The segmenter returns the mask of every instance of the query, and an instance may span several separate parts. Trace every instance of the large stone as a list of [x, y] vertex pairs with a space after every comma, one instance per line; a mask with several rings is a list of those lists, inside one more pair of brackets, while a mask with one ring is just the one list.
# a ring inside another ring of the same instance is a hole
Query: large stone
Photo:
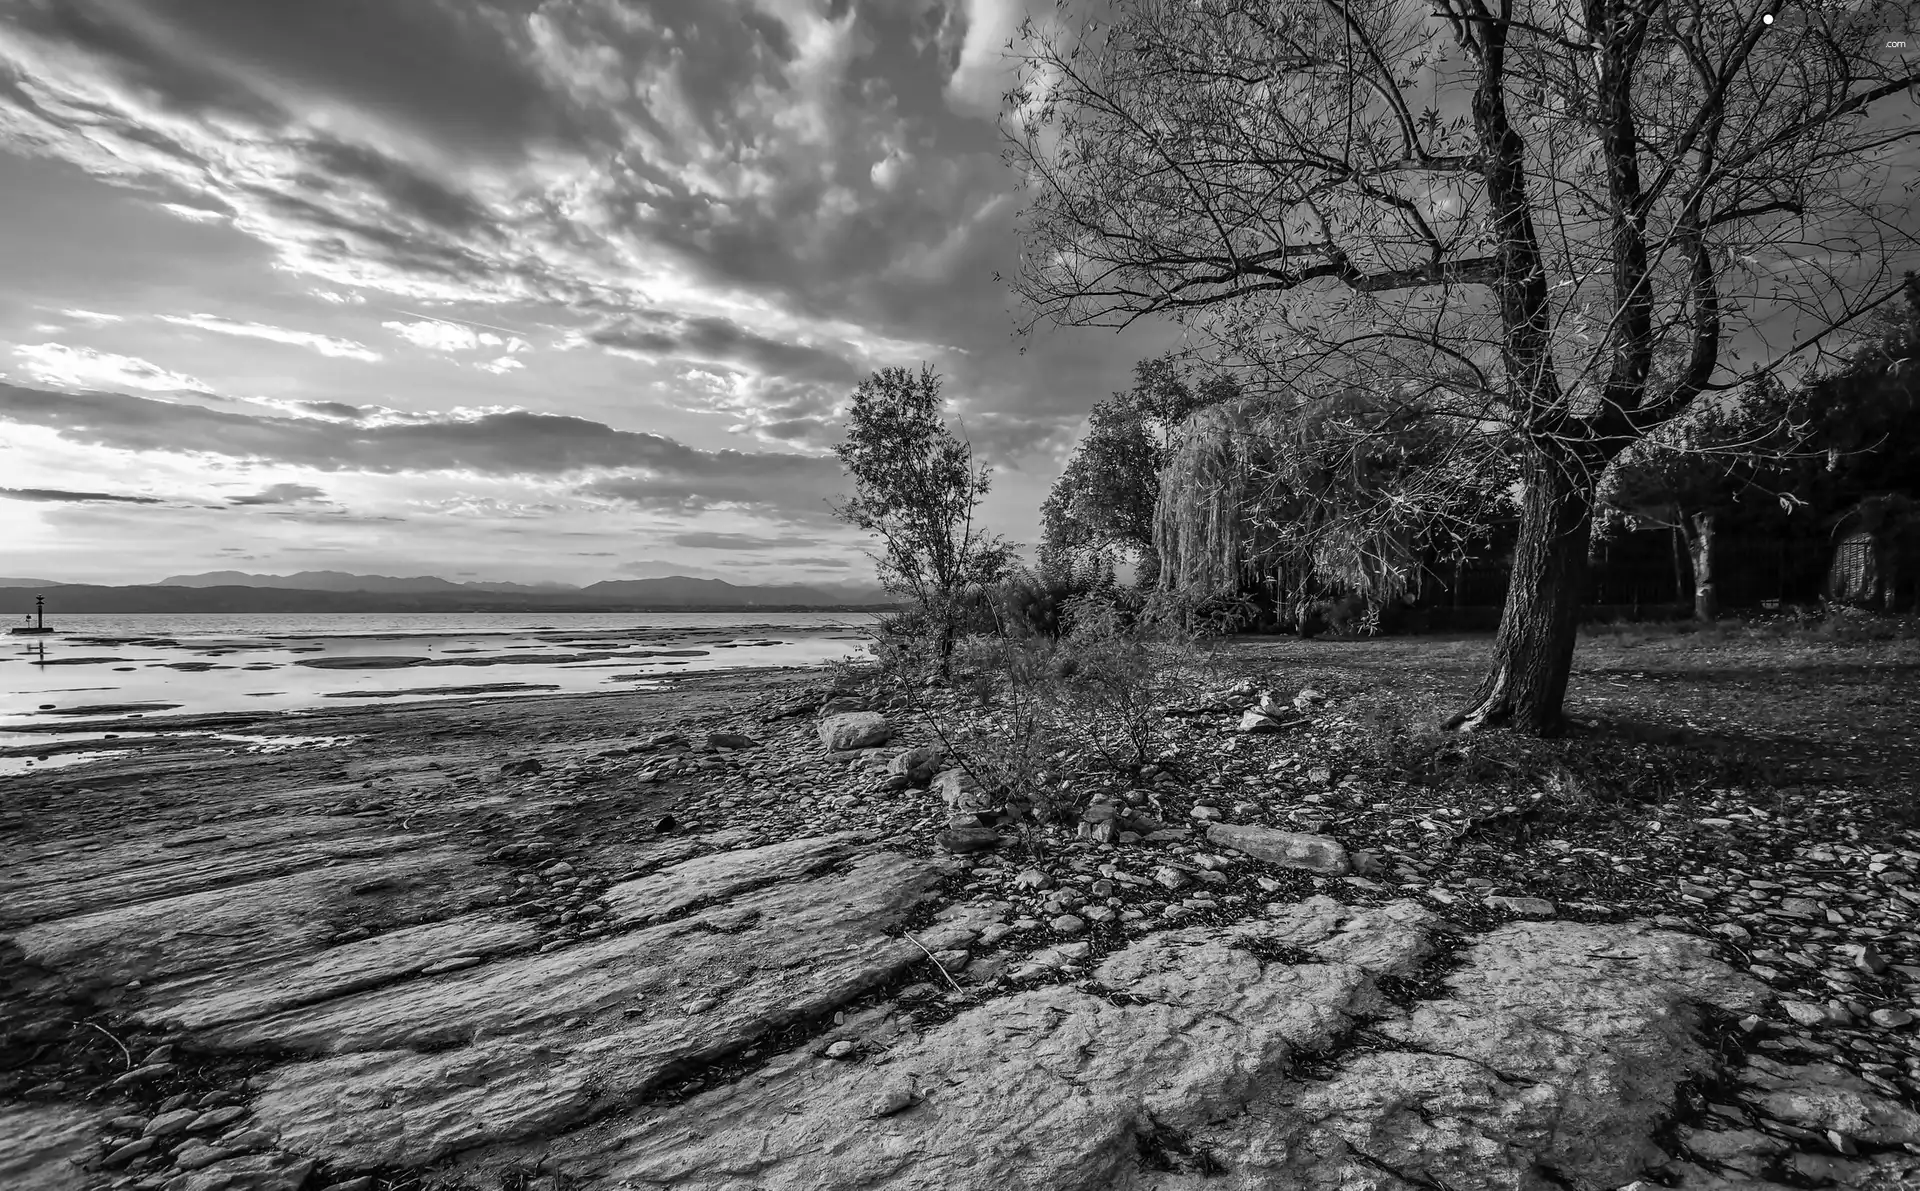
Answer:
[[976, 814], [993, 810], [995, 805], [992, 797], [980, 790], [975, 782], [961, 769], [951, 768], [940, 772], [933, 780], [932, 789], [942, 800], [950, 814]]
[[888, 763], [886, 771], [889, 775], [906, 777], [910, 786], [927, 786], [937, 773], [943, 760], [943, 753], [938, 747], [922, 745], [904, 749], [892, 757]]
[[[644, 923], [670, 913], [670, 920], [551, 951], [517, 956], [434, 980], [404, 983], [212, 1031], [201, 1038], [227, 1050], [298, 1050], [328, 1057], [280, 1068], [265, 1078], [253, 1105], [255, 1122], [278, 1133], [281, 1147], [347, 1168], [426, 1164], [468, 1147], [554, 1132], [744, 1047], [789, 1022], [819, 1017], [925, 960], [925, 952], [899, 935], [906, 917], [946, 869], [942, 865], [884, 852], [854, 855], [844, 835], [700, 858], [615, 889], [616, 920]], [[693, 1020], [680, 1006], [696, 990], [719, 1000]]]
[[818, 729], [820, 738], [827, 750], [836, 751], [875, 747], [884, 744], [892, 737], [893, 727], [885, 716], [877, 712], [857, 711], [830, 715], [819, 722]]
[[1334, 876], [1344, 876], [1352, 870], [1344, 846], [1328, 837], [1259, 826], [1213, 823], [1207, 830], [1208, 841], [1277, 865]]
[[82, 1171], [79, 1164], [94, 1155], [101, 1122], [106, 1113], [63, 1105], [0, 1105], [0, 1186], [10, 1191], [77, 1191], [95, 1185], [95, 1180]]
[[1920, 1114], [1883, 1095], [1866, 1082], [1836, 1066], [1822, 1062], [1795, 1068], [1757, 1057], [1747, 1073], [1747, 1081], [1759, 1091], [1753, 1102], [1770, 1116], [1793, 1125], [1823, 1131], [1831, 1130], [1876, 1146], [1920, 1145]]
[[[1682, 1083], [1709, 1070], [1712, 1058], [1695, 1036], [1696, 1001], [1736, 1011], [1761, 1005], [1766, 990], [1717, 961], [1705, 942], [1635, 927], [1518, 923], [1480, 938], [1439, 999], [1400, 1010], [1380, 993], [1379, 980], [1417, 971], [1443, 924], [1419, 906], [1399, 902], [1360, 913], [1320, 898], [1256, 924], [1155, 934], [1105, 958], [1094, 973], [1100, 995], [1061, 985], [1032, 989], [969, 1011], [926, 1034], [894, 1041], [884, 1056], [895, 1095], [885, 1116], [867, 1111], [879, 1080], [870, 1062], [824, 1066], [803, 1049], [684, 1104], [653, 1106], [555, 1144], [548, 1163], [586, 1186], [922, 1191], [958, 1187], [1152, 1191], [1286, 1187], [1314, 1191], [1435, 1186], [1533, 1191], [1550, 1186], [1620, 1187], [1667, 1160], [1655, 1141]], [[1366, 1020], [1389, 1043], [1346, 1056], [1341, 1047]], [[1264, 957], [1303, 946], [1319, 963]]]

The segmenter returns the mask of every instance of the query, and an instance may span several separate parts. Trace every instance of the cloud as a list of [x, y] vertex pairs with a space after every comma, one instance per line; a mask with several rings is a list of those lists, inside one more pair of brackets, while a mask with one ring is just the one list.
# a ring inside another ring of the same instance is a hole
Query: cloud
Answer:
[[525, 367], [524, 362], [511, 356], [503, 356], [474, 365], [481, 370], [500, 375], [513, 371], [520, 370]]
[[302, 413], [332, 419], [351, 421], [360, 419], [375, 411], [370, 407], [363, 407], [336, 401], [299, 401], [290, 403], [293, 408]]
[[773, 560], [777, 563], [785, 565], [843, 569], [852, 567], [853, 563], [850, 559], [838, 557], [797, 556], [799, 557], [784, 557]]
[[83, 309], [69, 308], [59, 311], [63, 316], [96, 325], [103, 325], [123, 321], [123, 316]]
[[290, 505], [323, 501], [327, 498], [325, 491], [317, 487], [296, 483], [278, 483], [270, 486], [257, 493], [227, 498], [230, 504], [244, 506], [273, 505]]
[[784, 547], [788, 548], [816, 544], [814, 539], [793, 536], [777, 537], [765, 537], [740, 533], [703, 531], [685, 533], [674, 536], [671, 540], [674, 545], [691, 548], [706, 549], [751, 550]]
[[580, 477], [582, 496], [664, 509], [694, 510], [724, 505], [763, 510], [794, 520], [823, 518], [825, 497], [845, 486], [838, 463], [831, 459], [785, 453], [699, 450], [659, 434], [621, 430], [583, 418], [515, 410], [413, 415], [411, 420], [373, 424], [302, 417], [269, 417], [113, 393], [56, 393], [0, 383], [0, 420], [46, 428], [72, 443], [105, 448], [276, 463], [320, 470], [383, 473], [461, 472], [536, 478]]
[[223, 212], [176, 203], [169, 202], [161, 204], [162, 209], [184, 220], [197, 223], [205, 223], [224, 222], [228, 216]]
[[502, 334], [467, 323], [441, 319], [426, 318], [411, 322], [391, 321], [383, 322], [382, 326], [419, 347], [450, 353], [488, 349], [503, 350], [509, 355], [526, 350], [529, 346], [525, 340], [509, 332]]
[[211, 388], [205, 382], [135, 357], [53, 343], [17, 346], [13, 353], [23, 359], [28, 373], [42, 382], [75, 387], [100, 385], [149, 391], [185, 391], [212, 393]]
[[1027, 13], [1025, 0], [964, 0], [965, 30], [957, 65], [947, 83], [946, 98], [957, 111], [978, 115], [997, 114], [1002, 97], [1012, 82], [1010, 66], [1006, 59], [1008, 43], [1016, 34]]
[[261, 339], [310, 349], [324, 356], [359, 360], [365, 362], [378, 362], [383, 358], [380, 354], [356, 342], [315, 333], [292, 330], [260, 323], [231, 320], [208, 314], [195, 314], [184, 316], [160, 315], [161, 321], [224, 335]]
[[0, 488], [0, 499], [8, 499], [35, 502], [71, 502], [80, 503], [103, 502], [150, 505], [167, 503], [159, 498], [93, 492], [30, 488], [26, 489]]
[[650, 357], [744, 369], [760, 375], [816, 381], [831, 384], [851, 384], [858, 380], [858, 371], [847, 357], [851, 345], [783, 341], [752, 331], [731, 319], [718, 316], [689, 317], [658, 310], [634, 313], [584, 333], [579, 339], [611, 350]]

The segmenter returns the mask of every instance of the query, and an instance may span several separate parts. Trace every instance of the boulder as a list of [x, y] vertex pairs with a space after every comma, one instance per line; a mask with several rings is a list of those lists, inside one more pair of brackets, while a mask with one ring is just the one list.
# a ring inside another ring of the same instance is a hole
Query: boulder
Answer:
[[943, 759], [943, 752], [936, 746], [922, 746], [903, 749], [889, 760], [886, 771], [889, 775], [904, 777], [910, 787], [924, 787], [930, 784], [938, 772]]
[[977, 786], [965, 772], [959, 769], [948, 769], [941, 772], [933, 779], [932, 788], [941, 798], [950, 814], [979, 814], [994, 810], [994, 800]]
[[1344, 846], [1330, 837], [1257, 826], [1214, 823], [1208, 827], [1207, 837], [1213, 844], [1228, 847], [1273, 864], [1333, 876], [1345, 876], [1352, 870]]
[[886, 743], [892, 736], [893, 728], [889, 720], [878, 712], [850, 711], [824, 717], [819, 723], [818, 730], [823, 745], [831, 751], [839, 751], [874, 747]]

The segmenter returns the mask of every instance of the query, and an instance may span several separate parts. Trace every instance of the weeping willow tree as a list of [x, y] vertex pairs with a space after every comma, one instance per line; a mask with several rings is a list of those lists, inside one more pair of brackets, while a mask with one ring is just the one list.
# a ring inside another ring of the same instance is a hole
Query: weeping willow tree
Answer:
[[1163, 588], [1196, 598], [1235, 594], [1257, 585], [1271, 585], [1279, 603], [1296, 610], [1319, 596], [1359, 596], [1371, 611], [1418, 596], [1429, 559], [1469, 540], [1488, 522], [1505, 495], [1511, 471], [1484, 435], [1427, 416], [1416, 404], [1349, 388], [1322, 397], [1280, 396], [1245, 398], [1197, 411], [1182, 423], [1161, 476], [1154, 528]]

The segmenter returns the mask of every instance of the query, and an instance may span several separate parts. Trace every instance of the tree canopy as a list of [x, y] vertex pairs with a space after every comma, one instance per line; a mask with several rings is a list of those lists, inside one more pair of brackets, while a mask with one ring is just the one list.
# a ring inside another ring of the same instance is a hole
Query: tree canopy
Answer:
[[1414, 0], [1067, 0], [1060, 19], [1029, 23], [1022, 38], [1008, 154], [1028, 186], [1018, 290], [1035, 321], [1111, 327], [1156, 316], [1184, 321], [1254, 392], [1358, 385], [1509, 442], [1520, 500], [1513, 575], [1488, 677], [1455, 726], [1556, 730], [1571, 661], [1598, 478], [1613, 458], [1703, 397], [1806, 362], [1832, 333], [1887, 296], [1893, 260], [1915, 241], [1905, 202], [1882, 183], [1891, 152], [1920, 133], [1920, 122], [1889, 115], [1920, 75], [1878, 45], [1903, 6], [1880, 0], [1834, 8], [1716, 0], [1443, 0], [1437, 12]]

